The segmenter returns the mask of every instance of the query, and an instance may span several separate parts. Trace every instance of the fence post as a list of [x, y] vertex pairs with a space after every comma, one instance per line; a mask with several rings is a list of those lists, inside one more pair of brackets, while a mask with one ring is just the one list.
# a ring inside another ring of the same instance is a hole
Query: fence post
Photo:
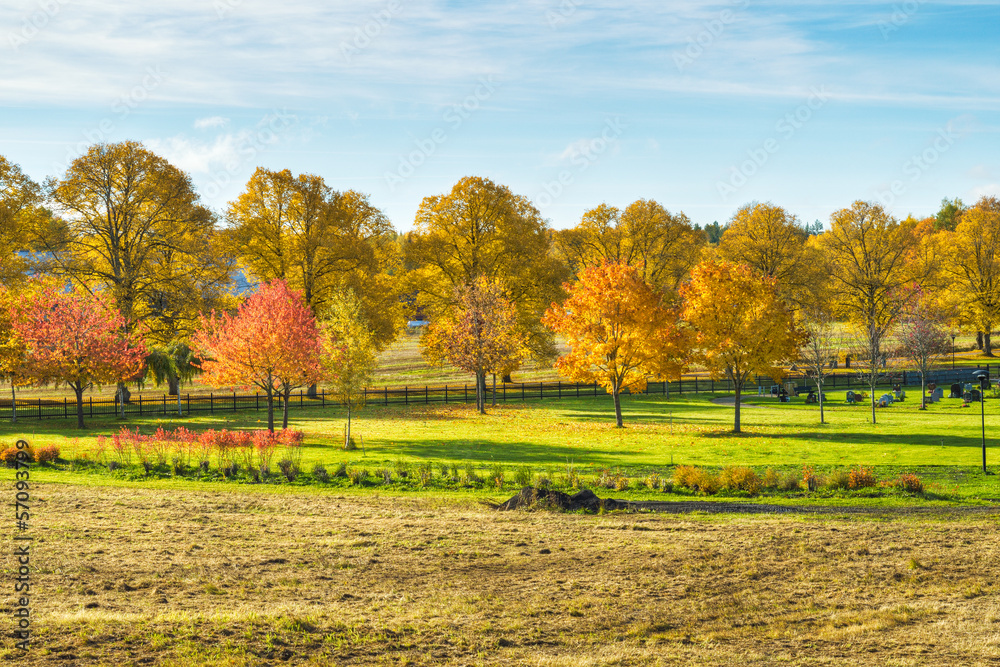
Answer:
[[444, 401], [447, 405], [448, 401], [448, 387], [446, 383], [444, 386]]
[[463, 384], [463, 392], [464, 394], [463, 399], [463, 403], [467, 404], [468, 402], [468, 397], [467, 384]]
[[237, 395], [235, 390], [233, 393], [233, 411], [236, 412], [237, 410]]
[[558, 393], [557, 395], [558, 399], [561, 399], [561, 380], [557, 381], [557, 389]]
[[259, 393], [255, 391], [255, 409], [259, 411], [260, 407], [259, 406]]
[[214, 393], [210, 391], [210, 414], [214, 414]]
[[304, 403], [304, 395], [302, 390], [300, 388], [300, 408], [303, 407]]
[[695, 394], [699, 393], [698, 386], [698, 377], [699, 376], [695, 375], [695, 387], [694, 392]]
[[42, 402], [40, 398], [38, 400], [38, 417], [40, 421], [42, 418]]
[[321, 392], [321, 407], [325, 408], [325, 387]]
[[404, 405], [408, 405], [408, 386], [404, 386]]
[[502, 382], [503, 397], [503, 401], [506, 402], [506, 383]]
[[190, 417], [190, 394], [189, 392], [186, 396], [187, 413]]
[[92, 419], [93, 415], [93, 397], [91, 396], [89, 397], [90, 409], [90, 416]]
[[387, 386], [384, 386], [384, 403], [387, 407], [388, 403], [388, 390]]
[[[64, 418], [68, 418], [68, 403], [66, 398], [64, 396]], [[13, 410], [13, 406], [12, 409]], [[13, 415], [13, 411], [12, 412]]]
[[714, 378], [711, 378], [711, 392], [709, 393], [713, 393], [715, 392], [714, 383]]

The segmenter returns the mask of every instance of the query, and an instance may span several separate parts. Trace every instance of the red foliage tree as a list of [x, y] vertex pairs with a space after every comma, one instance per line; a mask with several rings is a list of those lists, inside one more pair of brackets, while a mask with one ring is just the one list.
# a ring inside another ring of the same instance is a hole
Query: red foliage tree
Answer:
[[83, 392], [95, 384], [118, 383], [133, 377], [142, 370], [147, 351], [139, 336], [125, 332], [125, 320], [102, 293], [91, 295], [47, 286], [31, 293], [16, 309], [12, 325], [27, 351], [22, 374], [36, 384], [52, 383], [67, 383], [76, 393], [78, 428], [84, 428], [83, 409]]
[[200, 329], [193, 338], [196, 351], [202, 360], [203, 381], [214, 386], [255, 386], [266, 392], [268, 409], [268, 430], [274, 432], [273, 400], [276, 394], [283, 398], [283, 429], [288, 425], [288, 402], [291, 390], [321, 381], [323, 377], [321, 362], [321, 340], [315, 318], [299, 292], [290, 290], [284, 281], [277, 280], [263, 285], [240, 306], [236, 315], [212, 313], [209, 317], [202, 317]]

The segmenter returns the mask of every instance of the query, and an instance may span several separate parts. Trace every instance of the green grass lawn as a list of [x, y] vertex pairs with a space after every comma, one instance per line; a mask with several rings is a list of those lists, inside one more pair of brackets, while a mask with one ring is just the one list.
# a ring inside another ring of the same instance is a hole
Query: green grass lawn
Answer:
[[[292, 410], [290, 426], [306, 431], [305, 443], [301, 450], [301, 470], [308, 471], [317, 463], [332, 467], [342, 462], [367, 469], [432, 463], [437, 471], [442, 463], [486, 472], [498, 463], [506, 468], [508, 480], [518, 467], [556, 479], [572, 465], [588, 479], [604, 468], [619, 469], [634, 480], [655, 471], [665, 476], [678, 464], [711, 467], [750, 466], [762, 473], [768, 467], [784, 470], [813, 466], [820, 472], [857, 465], [874, 466], [882, 478], [903, 472], [917, 472], [940, 494], [972, 499], [1000, 497], [996, 477], [981, 475], [980, 411], [977, 404], [963, 409], [959, 400], [946, 400], [921, 411], [912, 389], [906, 402], [877, 411], [878, 424], [872, 425], [867, 405], [847, 406], [842, 392], [829, 392], [825, 424], [820, 425], [818, 406], [801, 403], [780, 404], [771, 399], [752, 397], [742, 411], [743, 435], [732, 434], [733, 407], [714, 404], [710, 395], [624, 397], [625, 429], [615, 429], [610, 398], [569, 399], [500, 404], [483, 417], [466, 405], [372, 406], [362, 411], [354, 423], [354, 433], [363, 438], [364, 449], [347, 453], [340, 447], [345, 413], [339, 408]], [[161, 425], [168, 429], [182, 425], [197, 430], [212, 428], [263, 428], [264, 413], [248, 412], [197, 416], [181, 420], [141, 419], [90, 421], [86, 432], [77, 431], [73, 423], [56, 420], [0, 426], [0, 442], [23, 437], [37, 445], [57, 444], [64, 459], [74, 459], [92, 447], [98, 434], [109, 435], [124, 425], [148, 433]], [[53, 470], [38, 465], [32, 476], [41, 481], [97, 481], [93, 472]], [[986, 402], [987, 446], [994, 447], [1000, 434], [1000, 400]], [[987, 453], [990, 465], [1000, 469], [999, 447]], [[168, 478], [147, 484], [188, 484]]]

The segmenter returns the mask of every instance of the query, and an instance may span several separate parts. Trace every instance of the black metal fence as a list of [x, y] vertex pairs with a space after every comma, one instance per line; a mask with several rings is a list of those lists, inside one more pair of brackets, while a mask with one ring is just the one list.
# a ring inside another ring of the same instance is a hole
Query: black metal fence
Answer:
[[[139, 395], [121, 407], [116, 399], [86, 397], [83, 407], [85, 417], [112, 417], [117, 415], [170, 417], [195, 413], [214, 413], [267, 410], [266, 395], [231, 393], [187, 394], [180, 397], [163, 395], [155, 398]], [[393, 405], [425, 405], [435, 403], [475, 403], [475, 384], [371, 389], [364, 391], [368, 404]], [[599, 385], [552, 381], [546, 382], [497, 384], [495, 392], [495, 401], [503, 402], [605, 396], [609, 394]], [[16, 414], [18, 420], [75, 419], [77, 407], [75, 398], [17, 399]], [[645, 394], [661, 395], [734, 392], [730, 381], [690, 375], [677, 381], [648, 383]], [[314, 397], [303, 391], [295, 392], [289, 399], [289, 409], [332, 406], [338, 403], [322, 389]], [[941, 384], [971, 381], [971, 374], [980, 368], [938, 369], [929, 375], [929, 380]], [[853, 374], [827, 375], [824, 388], [828, 390], [858, 388], [868, 386]], [[907, 371], [886, 375], [878, 381], [879, 386], [920, 384], [919, 374]], [[779, 383], [766, 376], [756, 376], [745, 390], [745, 394], [768, 393]], [[11, 399], [0, 400], [0, 420], [12, 420]], [[799, 386], [813, 383], [805, 375], [785, 376], [782, 383], [792, 382]], [[494, 401], [493, 386], [487, 382], [486, 402]], [[274, 403], [276, 411], [283, 407], [277, 397]], [[990, 365], [981, 369], [991, 372]]]

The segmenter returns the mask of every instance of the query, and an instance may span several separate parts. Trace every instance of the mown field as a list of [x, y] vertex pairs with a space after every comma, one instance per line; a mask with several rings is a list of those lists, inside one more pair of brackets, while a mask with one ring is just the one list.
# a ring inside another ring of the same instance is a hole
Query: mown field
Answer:
[[574, 667], [595, 665], [988, 665], [1000, 660], [1000, 606], [996, 603], [1000, 561], [994, 534], [998, 516], [768, 518], [736, 516], [584, 515], [543, 512], [497, 512], [474, 502], [429, 498], [208, 488], [188, 491], [51, 484], [36, 489], [35, 647], [26, 657], [15, 653], [5, 632], [0, 658], [23, 665], [526, 665]]
[[[28, 665], [638, 665], [737, 664], [986, 665], [1000, 660], [1000, 617], [996, 531], [1000, 518], [998, 477], [980, 473], [979, 407], [946, 400], [921, 413], [911, 391], [910, 400], [878, 412], [878, 425], [870, 424], [867, 406], [845, 406], [842, 392], [831, 393], [823, 426], [816, 406], [754, 398], [743, 410], [744, 435], [730, 433], [733, 407], [715, 403], [712, 396], [629, 396], [624, 401], [626, 429], [613, 428], [610, 398], [502, 404], [483, 417], [468, 406], [368, 407], [357, 417], [355, 432], [364, 437], [364, 449], [346, 453], [340, 446], [344, 414], [339, 408], [292, 410], [292, 426], [305, 431], [300, 478], [256, 482], [244, 473], [224, 480], [213, 461], [207, 473], [128, 467], [112, 472], [91, 457], [97, 436], [128, 428], [260, 429], [263, 413], [201, 415], [186, 420], [93, 421], [83, 434], [62, 420], [0, 426], [0, 443], [24, 436], [37, 446], [57, 444], [62, 460], [31, 468], [35, 644], [22, 656], [6, 634], [0, 642], [0, 658]], [[927, 493], [914, 495], [880, 487], [860, 491], [698, 495], [694, 491], [649, 489], [642, 483], [652, 472], [668, 477], [680, 463], [716, 470], [736, 465], [793, 474], [807, 466], [822, 474], [864, 464], [883, 479], [914, 471], [925, 481]], [[767, 503], [806, 511], [797, 515], [526, 511], [498, 512], [490, 505], [514, 494], [518, 473], [568, 490], [571, 470], [587, 488], [609, 469], [630, 479], [627, 490], [595, 489], [606, 498]], [[320, 482], [308, 472], [318, 463], [332, 470], [341, 464], [371, 474], [358, 484], [345, 477]], [[986, 402], [991, 469], [998, 468], [999, 401]], [[418, 484], [414, 472], [423, 465], [432, 470], [429, 484]], [[500, 489], [488, 478], [497, 465], [505, 472]], [[0, 471], [12, 498], [12, 469]], [[2, 561], [4, 580], [14, 573], [10, 557]], [[393, 471], [391, 484], [378, 477], [378, 470]], [[468, 469], [481, 479], [469, 484]]]

